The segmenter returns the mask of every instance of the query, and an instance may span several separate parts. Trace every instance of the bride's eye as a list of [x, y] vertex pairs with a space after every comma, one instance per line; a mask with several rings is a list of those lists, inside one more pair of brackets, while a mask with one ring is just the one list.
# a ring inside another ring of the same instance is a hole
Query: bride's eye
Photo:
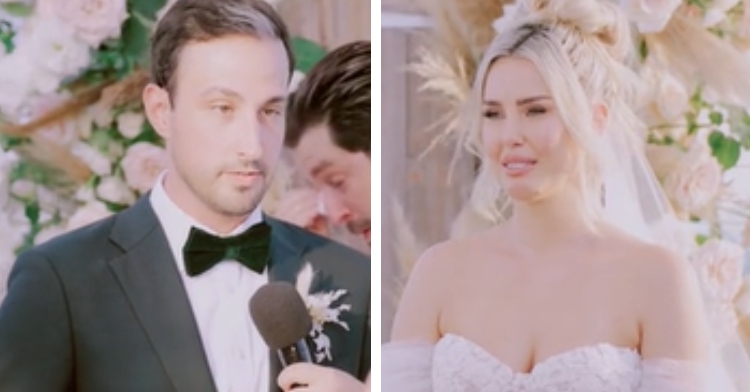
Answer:
[[490, 109], [483, 111], [482, 116], [489, 119], [499, 118], [499, 112], [496, 110], [488, 110]]
[[537, 115], [541, 115], [547, 113], [548, 111], [545, 107], [539, 106], [535, 107], [531, 107], [527, 112], [528, 115], [532, 116]]

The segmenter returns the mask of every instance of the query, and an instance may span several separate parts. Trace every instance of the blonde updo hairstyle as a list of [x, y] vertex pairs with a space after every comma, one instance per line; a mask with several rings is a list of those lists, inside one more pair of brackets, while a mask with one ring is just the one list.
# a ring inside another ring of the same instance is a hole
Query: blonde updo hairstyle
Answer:
[[482, 217], [496, 223], [507, 219], [512, 211], [509, 197], [504, 194], [497, 174], [487, 160], [480, 133], [482, 124], [481, 105], [485, 81], [490, 68], [497, 59], [508, 56], [514, 56], [531, 61], [539, 71], [550, 91], [560, 117], [577, 150], [575, 164], [576, 174], [574, 178], [581, 192], [586, 219], [590, 224], [602, 215], [601, 191], [605, 158], [603, 154], [602, 137], [595, 131], [593, 107], [597, 103], [605, 103], [610, 112], [606, 132], [635, 131], [640, 126], [631, 105], [635, 94], [635, 75], [626, 66], [632, 46], [628, 22], [616, 5], [607, 1], [587, 0], [520, 0], [506, 8], [503, 17], [493, 24], [497, 34], [486, 50], [478, 66], [471, 95], [462, 113], [462, 120], [467, 130], [466, 144], [468, 149], [483, 161], [471, 195], [472, 206]]

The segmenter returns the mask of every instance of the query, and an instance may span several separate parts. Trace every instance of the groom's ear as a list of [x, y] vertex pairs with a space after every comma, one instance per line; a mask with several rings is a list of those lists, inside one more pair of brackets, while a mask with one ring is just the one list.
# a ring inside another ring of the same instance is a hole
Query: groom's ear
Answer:
[[603, 101], [598, 103], [594, 104], [593, 110], [593, 114], [594, 128], [597, 133], [601, 135], [606, 131], [609, 123], [609, 118], [610, 114], [609, 112], [609, 108]]

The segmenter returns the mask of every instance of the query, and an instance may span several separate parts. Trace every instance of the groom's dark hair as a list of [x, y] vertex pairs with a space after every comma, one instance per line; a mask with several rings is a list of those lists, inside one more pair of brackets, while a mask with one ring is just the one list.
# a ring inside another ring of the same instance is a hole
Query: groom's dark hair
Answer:
[[[259, 38], [279, 39], [284, 45], [289, 61], [289, 74], [291, 78], [295, 65], [289, 34], [286, 25], [271, 5], [262, 0], [178, 0], [159, 21], [151, 43], [151, 74], [152, 82], [170, 93], [170, 100], [177, 87], [174, 79], [179, 63], [180, 54], [183, 47], [190, 42], [203, 42], [230, 35], [244, 35]], [[252, 68], [252, 63], [246, 65]]]
[[370, 121], [371, 105], [371, 45], [369, 41], [356, 41], [344, 45], [327, 54], [321, 61], [316, 64], [301, 82], [298, 88], [290, 97], [286, 117], [287, 128], [285, 140], [285, 146], [295, 149], [303, 135], [313, 127], [320, 125], [328, 125], [331, 138], [338, 147], [350, 152], [363, 152], [370, 156], [371, 125]]

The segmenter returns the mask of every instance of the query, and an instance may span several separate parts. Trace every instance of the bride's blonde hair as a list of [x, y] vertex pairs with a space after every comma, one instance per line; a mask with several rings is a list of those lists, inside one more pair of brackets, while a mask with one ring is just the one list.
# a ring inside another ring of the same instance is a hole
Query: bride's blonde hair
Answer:
[[[480, 109], [486, 76], [495, 60], [507, 56], [516, 56], [531, 61], [537, 68], [547, 85], [566, 129], [580, 152], [577, 156], [576, 169], [587, 220], [591, 222], [602, 214], [601, 190], [603, 182], [604, 149], [594, 127], [594, 103], [603, 103], [609, 108], [609, 120], [606, 132], [633, 132], [628, 142], [636, 142], [637, 135], [634, 131], [641, 128], [633, 109], [637, 91], [637, 77], [626, 65], [630, 60], [632, 44], [627, 20], [614, 3], [594, 0], [520, 0], [506, 8], [503, 17], [493, 24], [497, 34], [485, 51], [474, 78], [472, 91], [461, 116], [466, 131], [466, 146], [484, 162], [486, 158], [480, 137], [481, 121]], [[490, 164], [483, 162], [471, 195], [472, 207], [486, 219], [497, 222], [507, 219], [510, 213], [510, 202]]]

